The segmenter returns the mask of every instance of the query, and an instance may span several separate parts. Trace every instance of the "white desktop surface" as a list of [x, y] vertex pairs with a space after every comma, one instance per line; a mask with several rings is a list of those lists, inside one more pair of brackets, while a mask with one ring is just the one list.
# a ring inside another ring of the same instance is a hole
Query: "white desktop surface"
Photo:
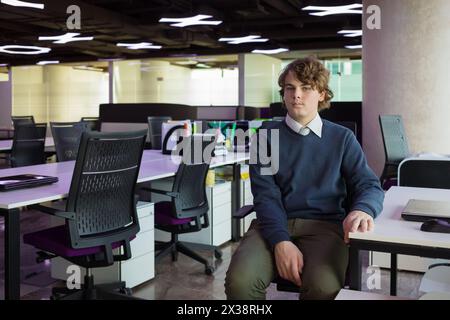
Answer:
[[[9, 140], [0, 140], [0, 152], [3, 151], [10, 151], [12, 148], [13, 140], [11, 139]], [[54, 147], [54, 141], [52, 137], [46, 137], [45, 140], [45, 147]]]
[[409, 199], [437, 200], [438, 201], [450, 201], [450, 189], [445, 189], [402, 187], [391, 187], [386, 193], [382, 212], [375, 220], [375, 227], [373, 231], [364, 233], [356, 232], [349, 234], [350, 239], [355, 239], [384, 242], [414, 245], [450, 249], [450, 234], [442, 233], [425, 232], [420, 230], [421, 222], [406, 221], [401, 218], [401, 214]]
[[402, 297], [385, 295], [377, 293], [369, 292], [365, 292], [353, 290], [345, 289], [341, 289], [338, 294], [335, 298], [335, 300], [413, 300], [411, 299], [406, 297]]
[[[11, 209], [34, 204], [65, 198], [68, 194], [72, 177], [75, 161], [62, 162], [6, 169], [0, 170], [0, 177], [29, 173], [52, 176], [57, 176], [59, 180], [57, 183], [37, 187], [21, 189], [12, 191], [0, 192], [0, 209]], [[138, 183], [174, 176], [178, 168], [178, 163], [172, 161], [170, 155], [163, 155], [160, 150], [144, 150], [138, 179]], [[249, 153], [229, 153], [228, 155], [215, 157], [212, 160], [210, 167], [213, 168], [219, 166], [241, 162], [249, 159]]]

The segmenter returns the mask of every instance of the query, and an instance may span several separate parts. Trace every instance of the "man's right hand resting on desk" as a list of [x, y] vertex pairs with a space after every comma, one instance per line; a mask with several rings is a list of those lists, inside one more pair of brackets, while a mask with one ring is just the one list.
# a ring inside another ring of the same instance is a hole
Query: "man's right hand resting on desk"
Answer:
[[278, 272], [281, 277], [294, 283], [301, 287], [302, 282], [300, 275], [302, 272], [304, 262], [303, 261], [303, 255], [299, 249], [295, 244], [290, 241], [281, 241], [275, 245], [274, 252], [275, 259]]

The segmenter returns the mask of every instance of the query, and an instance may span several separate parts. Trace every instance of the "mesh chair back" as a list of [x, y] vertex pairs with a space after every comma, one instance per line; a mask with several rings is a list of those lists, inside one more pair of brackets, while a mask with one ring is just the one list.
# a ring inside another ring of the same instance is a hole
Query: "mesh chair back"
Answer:
[[34, 125], [19, 125], [15, 127], [12, 147], [11, 152], [11, 167], [17, 167], [41, 164], [45, 163], [46, 159], [45, 152], [45, 141], [47, 126], [46, 124], [38, 124]]
[[206, 163], [190, 164], [181, 163], [176, 174], [172, 191], [178, 193], [178, 197], [172, 199], [177, 218], [183, 218], [198, 217], [207, 214], [209, 208], [205, 188], [206, 176], [210, 165]]
[[149, 141], [150, 140], [151, 145], [151, 149], [156, 149], [161, 150], [162, 147], [161, 142], [161, 134], [162, 123], [166, 122], [173, 119], [169, 116], [162, 116], [160, 117], [148, 117]]
[[386, 158], [386, 162], [391, 163], [398, 163], [400, 162], [409, 155], [409, 151], [408, 144], [403, 124], [402, 117], [399, 115], [379, 115], [379, 121], [380, 125], [382, 134], [384, 147]]
[[92, 132], [88, 131], [83, 133], [75, 166], [67, 203], [67, 212], [75, 212], [75, 220], [67, 220], [70, 232], [72, 247], [81, 248], [109, 244], [118, 241], [124, 241], [139, 231], [139, 226], [136, 213], [135, 188], [140, 166], [141, 159], [147, 131], [142, 129], [141, 131], [108, 133]]
[[87, 128], [91, 131], [100, 131], [100, 121], [98, 117], [82, 117], [81, 120], [81, 122], [83, 122], [87, 124]]
[[352, 121], [335, 121], [335, 123], [345, 127], [349, 129], [357, 136], [357, 123]]
[[398, 185], [412, 187], [431, 188], [450, 189], [450, 161], [444, 159], [442, 160], [434, 160], [408, 159], [401, 163], [398, 169]]
[[83, 132], [87, 131], [87, 123], [83, 122], [50, 122], [52, 134], [54, 140], [57, 157], [57, 161], [68, 161], [76, 159], [80, 142], [81, 136]]
[[34, 116], [12, 116], [11, 118], [13, 123], [13, 127], [15, 128], [19, 125], [35, 125]]

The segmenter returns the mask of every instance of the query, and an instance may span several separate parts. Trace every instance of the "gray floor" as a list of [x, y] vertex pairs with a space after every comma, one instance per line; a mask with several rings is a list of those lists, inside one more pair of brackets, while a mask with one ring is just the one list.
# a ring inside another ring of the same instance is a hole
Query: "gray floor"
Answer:
[[[222, 246], [223, 250], [223, 257], [221, 261], [215, 260], [216, 271], [213, 276], [205, 275], [203, 266], [196, 262], [180, 254], [177, 262], [172, 262], [169, 255], [156, 265], [156, 278], [133, 289], [134, 295], [141, 298], [148, 299], [200, 300], [225, 299], [224, 288], [224, 278], [232, 255], [238, 244], [230, 242]], [[35, 249], [22, 243], [21, 248], [21, 289], [22, 299], [49, 299], [52, 286], [62, 286], [62, 282], [53, 280], [50, 276], [50, 263], [36, 264], [35, 259]], [[421, 294], [418, 290], [421, 274], [409, 272], [399, 272], [398, 281], [398, 296], [417, 299]], [[35, 211], [23, 211], [21, 215], [21, 234], [47, 227], [50, 222], [49, 216]], [[4, 299], [4, 229], [3, 220], [0, 221], [0, 299]], [[267, 299], [296, 300], [299, 296], [294, 293], [279, 292], [272, 285], [268, 290]], [[381, 289], [370, 291], [376, 293], [389, 294], [389, 271], [381, 270]], [[368, 291], [365, 283], [368, 275], [365, 271], [367, 267], [363, 267], [363, 290]], [[203, 256], [208, 256], [211, 261], [214, 259], [212, 253], [202, 252]], [[363, 265], [367, 266], [367, 257]]]

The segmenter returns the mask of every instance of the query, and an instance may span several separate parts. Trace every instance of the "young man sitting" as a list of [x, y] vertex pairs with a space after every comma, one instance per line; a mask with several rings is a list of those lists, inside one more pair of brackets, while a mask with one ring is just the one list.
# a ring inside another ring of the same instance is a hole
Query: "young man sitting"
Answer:
[[297, 59], [289, 64], [279, 77], [280, 92], [288, 112], [284, 122], [271, 122], [261, 128], [278, 131], [280, 141], [270, 141], [271, 134], [257, 136], [259, 144], [265, 138], [271, 150], [274, 143], [279, 143], [279, 155], [272, 151], [271, 157], [279, 156], [279, 172], [269, 175], [262, 172], [264, 166], [259, 162], [250, 166], [251, 184], [257, 218], [243, 238], [232, 258], [225, 280], [225, 291], [228, 299], [264, 299], [267, 287], [277, 275], [294, 283], [301, 287], [300, 299], [333, 299], [343, 286], [348, 262], [348, 233], [356, 231], [365, 232], [374, 229], [374, 218], [381, 212], [384, 195], [377, 177], [368, 166], [363, 152], [353, 132], [346, 128], [320, 118], [318, 111], [328, 108], [333, 95], [328, 86], [330, 72], [315, 58]]

